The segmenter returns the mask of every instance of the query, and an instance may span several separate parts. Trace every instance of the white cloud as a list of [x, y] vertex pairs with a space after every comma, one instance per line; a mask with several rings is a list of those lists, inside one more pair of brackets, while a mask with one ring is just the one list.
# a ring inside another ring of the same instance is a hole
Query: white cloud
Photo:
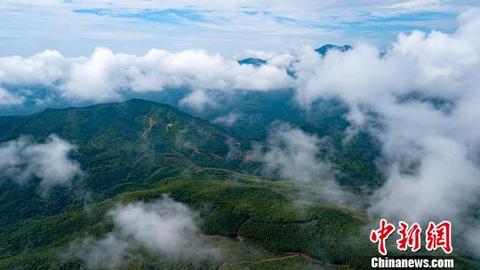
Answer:
[[55, 184], [69, 184], [74, 177], [81, 174], [81, 170], [79, 164], [69, 158], [69, 154], [76, 148], [74, 146], [55, 135], [50, 135], [44, 143], [37, 143], [28, 137], [20, 137], [19, 139], [6, 142], [0, 144], [0, 176], [22, 182], [29, 180], [35, 176], [41, 179], [40, 185], [47, 188]]
[[228, 114], [223, 116], [220, 116], [216, 118], [212, 121], [213, 123], [218, 124], [224, 126], [231, 126], [243, 115], [240, 113], [236, 113], [232, 112]]
[[89, 59], [78, 59], [71, 64], [69, 73], [60, 87], [61, 90], [63, 90], [62, 95], [68, 98], [84, 100], [93, 100], [98, 101], [119, 99], [120, 97], [119, 93], [117, 92], [122, 85], [121, 67], [120, 64], [113, 53], [109, 50], [105, 48], [97, 48]]
[[125, 66], [130, 65], [126, 71], [127, 77], [131, 83], [131, 88], [136, 91], [145, 91], [160, 90], [166, 87], [188, 87], [196, 89], [233, 90], [237, 89], [244, 90], [266, 91], [267, 90], [289, 88], [291, 81], [285, 71], [282, 67], [267, 65], [257, 69], [246, 65], [240, 65], [233, 59], [225, 59], [221, 56], [217, 54], [211, 54], [202, 50], [189, 50], [177, 53], [172, 53], [162, 50], [152, 49], [145, 56], [141, 57], [122, 55], [117, 55], [120, 60]]
[[16, 56], [0, 58], [0, 83], [9, 87], [26, 86], [54, 87], [60, 96], [68, 100], [79, 101], [97, 101], [116, 100], [121, 98], [123, 93], [128, 91], [135, 92], [161, 91], [167, 88], [174, 88], [185, 87], [199, 90], [193, 92], [192, 100], [198, 106], [197, 99], [206, 96], [200, 92], [208, 89], [224, 91], [243, 90], [264, 91], [289, 88], [293, 82], [281, 65], [265, 65], [259, 68], [239, 64], [233, 59], [225, 59], [217, 54], [211, 54], [201, 50], [189, 50], [176, 53], [155, 49], [150, 50], [146, 55], [140, 56], [121, 54], [115, 54], [107, 48], [97, 48], [90, 57], [70, 58], [65, 58], [55, 51], [46, 51], [28, 58]]
[[169, 260], [184, 260], [195, 262], [206, 260], [216, 260], [220, 258], [220, 254], [218, 250], [204, 243], [200, 236], [200, 231], [197, 226], [198, 216], [183, 204], [175, 201], [165, 195], [159, 200], [149, 203], [136, 202], [124, 205], [117, 205], [109, 211], [108, 216], [113, 219], [114, 230], [102, 238], [97, 240], [90, 237], [74, 242], [66, 254], [67, 257], [76, 257], [82, 259], [88, 268], [95, 268], [102, 267], [115, 269], [132, 258], [137, 248], [144, 248], [153, 254]]
[[277, 124], [272, 127], [266, 144], [265, 149], [257, 149], [253, 154], [254, 159], [262, 163], [264, 171], [269, 174], [272, 174], [288, 180], [304, 182], [319, 182], [331, 180], [331, 172], [328, 164], [320, 159], [320, 152], [322, 141], [314, 135], [303, 132], [301, 129], [293, 128], [287, 124]]
[[358, 200], [354, 195], [342, 189], [334, 180], [335, 172], [325, 155], [329, 150], [330, 145], [313, 134], [308, 133], [284, 123], [276, 122], [271, 127], [265, 145], [262, 146], [258, 145], [251, 151], [250, 156], [253, 160], [261, 163], [263, 173], [268, 176], [272, 176], [279, 179], [289, 181], [294, 184], [292, 194], [296, 198], [295, 203], [299, 203], [300, 206], [313, 201], [324, 201], [350, 205], [355, 205]]
[[5, 89], [0, 87], [0, 106], [12, 106], [19, 105], [23, 104], [24, 100], [25, 99], [21, 96], [18, 96], [14, 94], [11, 93]]
[[[322, 58], [309, 46], [290, 53], [281, 54], [258, 52], [249, 52], [251, 56], [265, 57], [269, 64], [256, 68], [246, 65], [238, 65], [235, 60], [201, 50], [187, 50], [176, 53], [155, 49], [142, 56], [112, 53], [109, 49], [98, 49], [88, 58], [66, 58], [54, 51], [48, 51], [26, 58], [16, 56], [0, 58], [0, 82], [5, 89], [3, 95], [9, 104], [17, 99], [6, 88], [11, 85], [55, 85], [61, 96], [70, 99], [102, 101], [121, 98], [123, 91], [143, 92], [163, 90], [167, 88], [188, 87], [194, 89], [181, 103], [200, 108], [213, 102], [207, 91], [213, 89], [222, 91], [243, 90], [265, 91], [296, 86], [296, 97], [299, 104], [308, 108], [319, 98], [339, 96], [350, 106], [349, 120], [352, 124], [361, 126], [373, 121], [381, 122], [383, 128], [370, 130], [382, 142], [382, 153], [387, 162], [386, 172], [387, 181], [375, 196], [372, 213], [406, 219], [449, 218], [463, 220], [468, 213], [468, 209], [476, 202], [479, 189], [477, 182], [480, 129], [476, 125], [480, 115], [480, 15], [474, 10], [460, 15], [458, 31], [451, 34], [434, 31], [428, 34], [419, 31], [399, 35], [384, 57], [380, 57], [380, 49], [366, 43], [355, 44], [354, 49], [344, 53], [333, 51]], [[295, 178], [307, 182], [318, 178], [322, 171], [318, 166], [317, 154], [318, 138], [297, 130], [285, 129], [269, 140], [271, 149], [258, 159], [264, 163], [267, 171], [276, 173], [285, 178]], [[339, 12], [346, 21], [361, 21], [358, 9], [376, 6], [375, 14], [390, 11], [389, 15], [410, 11], [428, 10], [434, 6], [435, 11], [458, 10], [448, 1], [369, 1], [362, 3], [327, 1], [303, 8], [283, 3], [274, 5], [276, 13], [319, 22], [319, 10], [330, 8]], [[256, 25], [255, 31], [261, 32], [279, 25], [265, 22], [265, 14], [244, 24], [244, 15], [235, 17], [232, 26], [207, 26], [227, 30], [240, 30]], [[239, 3], [221, 4], [211, 13], [218, 14], [220, 9], [236, 13]], [[287, 76], [285, 70], [288, 65], [298, 77], [294, 80]], [[452, 189], [461, 186], [462, 195], [452, 194]], [[125, 8], [133, 8], [131, 1], [118, 4]], [[147, 1], [141, 5], [158, 5]], [[451, 201], [446, 205], [442, 198], [447, 198]], [[249, 11], [258, 11], [257, 5]], [[461, 1], [465, 6], [470, 1]], [[98, 4], [89, 2], [82, 5]], [[377, 118], [372, 118], [372, 111]]]
[[13, 85], [37, 85], [50, 86], [54, 84], [57, 80], [61, 79], [65, 76], [65, 72], [68, 67], [68, 61], [59, 52], [52, 50], [46, 50], [27, 58], [18, 56], [4, 57], [0, 57], [0, 84]]
[[[478, 158], [480, 147], [480, 131], [477, 123], [480, 118], [480, 38], [480, 13], [473, 11], [461, 15], [459, 28], [453, 35], [434, 31], [428, 34], [416, 31], [410, 34], [401, 34], [384, 57], [380, 57], [379, 50], [369, 44], [357, 44], [353, 50], [343, 53], [332, 52], [324, 58], [303, 54], [297, 64], [298, 86], [297, 101], [308, 108], [317, 98], [328, 96], [340, 96], [350, 107], [349, 119], [355, 125], [370, 127], [369, 122], [373, 121], [381, 124], [383, 128], [371, 128], [370, 131], [380, 139], [383, 154], [387, 167], [383, 167], [387, 177], [385, 185], [379, 189], [373, 198], [371, 212], [376, 215], [418, 222], [424, 222], [430, 219], [451, 219], [462, 230], [471, 229], [479, 220], [472, 221], [472, 208], [477, 204], [480, 188]], [[464, 221], [470, 218], [470, 224]]]
[[[422, 147], [418, 157], [420, 162], [418, 172], [407, 174], [400, 167], [403, 160], [393, 163], [388, 173], [389, 178], [385, 185], [374, 195], [378, 198], [372, 210], [382, 215], [409, 220], [411, 222], [427, 221], [431, 219], [456, 218], [467, 209], [463, 208], [474, 203], [480, 186], [480, 171], [469, 159], [465, 146], [449, 139], [433, 136], [421, 137], [422, 142], [417, 143]], [[407, 158], [411, 158], [412, 153], [408, 153]], [[410, 147], [406, 150], [413, 151]]]
[[68, 251], [64, 254], [62, 254], [62, 259], [67, 261], [72, 257], [79, 258], [84, 262], [87, 269], [117, 269], [126, 263], [129, 258], [129, 250], [130, 246], [129, 243], [119, 238], [115, 235], [111, 233], [100, 239], [96, 239], [92, 237], [87, 237], [83, 239], [75, 241], [70, 247]]
[[216, 104], [214, 100], [205, 93], [205, 91], [201, 90], [194, 90], [186, 96], [179, 101], [179, 105], [183, 106], [187, 106], [197, 110], [202, 110], [207, 106], [215, 106]]

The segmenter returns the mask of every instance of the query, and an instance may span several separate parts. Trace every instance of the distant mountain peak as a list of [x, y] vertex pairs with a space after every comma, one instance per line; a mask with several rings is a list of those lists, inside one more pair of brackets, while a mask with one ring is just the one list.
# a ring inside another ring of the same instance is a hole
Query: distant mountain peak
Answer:
[[267, 64], [267, 61], [259, 58], [255, 58], [251, 57], [250, 58], [246, 58], [236, 61], [241, 65], [251, 65], [255, 67], [259, 67], [263, 65]]
[[318, 48], [314, 50], [322, 56], [325, 56], [328, 51], [333, 50], [337, 50], [341, 52], [344, 52], [353, 49], [353, 47], [349, 45], [345, 44], [346, 45], [340, 46], [331, 44], [328, 44], [324, 45], [319, 48]]

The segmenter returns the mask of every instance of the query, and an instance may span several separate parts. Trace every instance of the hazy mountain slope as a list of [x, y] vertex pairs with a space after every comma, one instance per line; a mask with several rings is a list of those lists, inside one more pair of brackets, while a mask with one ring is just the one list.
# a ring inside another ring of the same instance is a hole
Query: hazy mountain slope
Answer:
[[[117, 202], [152, 201], [167, 193], [177, 201], [184, 203], [200, 214], [201, 232], [212, 243], [228, 254], [220, 261], [204, 261], [200, 265], [182, 261], [164, 260], [142, 251], [123, 269], [161, 269], [165, 268], [184, 269], [236, 269], [254, 264], [255, 269], [280, 269], [284, 268], [333, 269], [347, 265], [344, 269], [357, 269], [368, 263], [360, 258], [368, 258], [375, 249], [367, 239], [364, 225], [368, 222], [361, 211], [324, 203], [321, 195], [299, 208], [298, 199], [299, 192], [290, 182], [262, 181], [245, 171], [255, 172], [255, 165], [246, 161], [245, 155], [251, 147], [250, 141], [235, 138], [234, 130], [227, 131], [210, 123], [179, 111], [171, 106], [135, 99], [127, 102], [97, 105], [83, 108], [51, 109], [25, 117], [0, 117], [0, 123], [7, 123], [0, 131], [0, 143], [14, 140], [22, 136], [31, 136], [33, 141], [42, 142], [52, 133], [76, 146], [71, 158], [80, 162], [84, 175], [74, 178], [70, 186], [52, 186], [45, 194], [40, 187], [40, 179], [35, 177], [24, 183], [18, 183], [8, 178], [0, 181], [0, 252], [0, 269], [83, 269], [84, 262], [76, 260], [61, 260], [61, 256], [74, 240], [88, 236], [101, 237], [112, 230], [112, 223], [106, 214]], [[320, 128], [324, 129], [326, 138], [335, 148], [332, 161], [342, 173], [339, 179], [346, 179], [345, 184], [356, 185], [355, 180], [374, 175], [368, 162], [373, 162], [377, 156], [368, 135], [362, 132], [345, 142], [341, 140], [341, 118], [337, 111], [331, 114], [332, 122], [321, 122], [322, 117], [294, 122], [296, 116], [280, 110], [262, 118], [261, 112], [275, 106], [273, 102], [257, 110], [263, 126], [252, 126], [267, 132], [269, 119], [278, 119], [292, 123], [314, 134], [322, 134]], [[464, 270], [478, 267], [475, 263], [457, 258]], [[258, 101], [252, 100], [252, 105], [243, 104], [253, 112]], [[255, 254], [241, 257], [230, 255], [247, 252]], [[279, 102], [288, 102], [285, 95]], [[364, 175], [353, 177], [357, 172]]]
[[[0, 181], [0, 187], [4, 192], [0, 194], [0, 211], [5, 217], [0, 223], [8, 224], [27, 217], [53, 214], [69, 208], [82, 206], [85, 200], [91, 198], [97, 200], [149, 184], [151, 180], [182, 174], [189, 174], [203, 168], [210, 167], [257, 172], [254, 164], [244, 162], [244, 154], [250, 150], [250, 143], [237, 137], [247, 137], [262, 141], [268, 134], [270, 123], [277, 121], [288, 122], [320, 137], [326, 136], [335, 149], [331, 156], [331, 160], [339, 172], [338, 179], [342, 184], [358, 186], [379, 182], [380, 178], [375, 167], [376, 149], [369, 136], [356, 136], [346, 143], [343, 142], [343, 134], [346, 124], [343, 115], [345, 111], [341, 104], [334, 101], [326, 101], [312, 108], [310, 114], [291, 106], [292, 98], [291, 92], [279, 92], [273, 93], [246, 93], [226, 99], [225, 106], [195, 113], [212, 121], [230, 111], [241, 113], [238, 119], [233, 125], [220, 128], [210, 122], [193, 117], [167, 105], [135, 99], [121, 103], [103, 104], [80, 108], [50, 109], [28, 116], [0, 116], [0, 142], [16, 139], [23, 135], [32, 137], [40, 143], [53, 133], [77, 147], [71, 157], [78, 161], [84, 173], [83, 177], [74, 179], [70, 187], [53, 187], [46, 198], [39, 191], [39, 180], [35, 179], [21, 185], [10, 181]], [[233, 103], [241, 105], [234, 108]]]
[[199, 110], [179, 105], [182, 95], [174, 96], [180, 91], [165, 91], [158, 95], [150, 98], [170, 104], [184, 110], [190, 114], [206, 119], [222, 127], [235, 137], [263, 141], [268, 135], [272, 123], [280, 121], [288, 123], [307, 132], [326, 139], [332, 146], [331, 161], [341, 173], [337, 179], [344, 185], [360, 186], [369, 185], [378, 185], [382, 180], [375, 161], [380, 157], [380, 146], [373, 136], [365, 132], [353, 133], [353, 136], [348, 137], [346, 132], [350, 126], [346, 118], [349, 109], [343, 102], [337, 99], [323, 99], [313, 103], [307, 111], [296, 104], [293, 90], [258, 92], [250, 91], [231, 93], [212, 93], [218, 101], [218, 104]]
[[24, 122], [27, 118], [28, 117], [20, 116], [0, 116], [0, 134], [4, 134], [13, 129], [17, 127]]
[[[42, 142], [52, 133], [76, 146], [72, 157], [80, 163], [84, 176], [75, 178], [71, 187], [54, 187], [46, 199], [40, 195], [37, 178], [21, 184], [3, 179], [0, 183], [3, 192], [0, 195], [0, 213], [7, 217], [0, 223], [7, 224], [25, 217], [52, 214], [73, 205], [81, 205], [86, 197], [100, 198], [147, 184], [147, 176], [154, 174], [158, 178], [192, 172], [200, 168], [210, 167], [227, 168], [241, 170], [243, 159], [242, 149], [247, 147], [245, 143], [232, 137], [219, 128], [206, 121], [188, 115], [166, 105], [140, 100], [132, 100], [122, 103], [96, 105], [83, 108], [51, 109], [26, 117], [0, 117], [0, 123], [8, 121], [9, 126], [3, 126], [0, 136], [0, 142], [17, 139], [21, 136], [32, 136], [35, 141]], [[117, 186], [120, 182], [125, 184]]]
[[[141, 201], [150, 202], [162, 197], [162, 194], [168, 194], [176, 200], [185, 203], [200, 214], [202, 232], [207, 243], [220, 249], [223, 255], [219, 261], [206, 261], [193, 263], [180, 260], [170, 260], [147, 253], [140, 253], [121, 269], [213, 269], [275, 269], [364, 269], [369, 266], [369, 258], [376, 253], [376, 246], [369, 242], [364, 225], [368, 222], [362, 212], [332, 205], [319, 203], [313, 203], [300, 208], [282, 185], [289, 183], [264, 182], [247, 175], [232, 175], [225, 178], [213, 176], [169, 179], [150, 186], [144, 189], [121, 194], [111, 199], [88, 205], [87, 210], [74, 210], [47, 217], [26, 220], [13, 226], [8, 226], [0, 236], [0, 245], [2, 252], [0, 258], [0, 269], [8, 269], [14, 266], [18, 269], [83, 269], [86, 262], [65, 256], [67, 250], [74, 241], [89, 236], [101, 238], [112, 230], [112, 223], [106, 212], [118, 203], [125, 203]], [[478, 269], [478, 263], [455, 256], [457, 269]], [[397, 251], [392, 247], [389, 251], [393, 257]]]
[[19, 127], [0, 133], [0, 141], [12, 140], [22, 135], [30, 135], [39, 140], [44, 139], [51, 134], [55, 134], [78, 147], [77, 157], [84, 169], [88, 171], [93, 182], [89, 182], [89, 187], [101, 190], [108, 187], [109, 183], [123, 180], [144, 177], [158, 168], [171, 166], [187, 168], [196, 166], [235, 167], [241, 160], [241, 156], [234, 153], [235, 148], [241, 147], [241, 142], [228, 135], [224, 131], [208, 122], [188, 115], [166, 105], [140, 100], [131, 100], [123, 103], [98, 105], [82, 108], [73, 108], [57, 110], [50, 109], [28, 117]]
[[[356, 254], [363, 253], [363, 245], [369, 246], [368, 242], [351, 238], [359, 232], [364, 221], [353, 212], [332, 206], [316, 204], [308, 207], [308, 211], [299, 211], [289, 196], [276, 191], [276, 183], [266, 184], [246, 179], [239, 181], [231, 181], [207, 177], [189, 180], [185, 179], [173, 179], [151, 186], [146, 189], [122, 194], [110, 200], [90, 205], [88, 210], [75, 210], [44, 218], [30, 219], [5, 229], [4, 233], [0, 235], [0, 245], [3, 249], [0, 265], [7, 266], [15, 260], [19, 269], [36, 262], [44, 268], [62, 265], [58, 255], [65, 251], [73, 240], [90, 235], [100, 237], [111, 230], [110, 220], [104, 216], [107, 210], [117, 202], [151, 201], [166, 193], [176, 200], [186, 203], [201, 213], [203, 234], [244, 238], [247, 245], [254, 244], [278, 255], [288, 252], [304, 253], [322, 261], [343, 264], [349, 262], [353, 257], [347, 250]], [[214, 269], [224, 262], [233, 263], [241, 258], [227, 256], [220, 262], [216, 262], [210, 267]], [[151, 269], [157, 269], [158, 265], [153, 264]], [[174, 264], [183, 265], [180, 260]], [[344, 236], [350, 240], [341, 240]]]

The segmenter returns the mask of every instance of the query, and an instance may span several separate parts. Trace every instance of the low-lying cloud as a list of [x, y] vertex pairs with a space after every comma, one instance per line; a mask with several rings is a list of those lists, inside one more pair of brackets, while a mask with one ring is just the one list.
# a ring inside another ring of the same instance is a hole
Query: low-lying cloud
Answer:
[[256, 149], [252, 154], [253, 159], [260, 162], [265, 173], [277, 176], [283, 179], [298, 181], [306, 183], [327, 180], [331, 180], [331, 169], [327, 162], [321, 159], [320, 152], [322, 145], [322, 141], [315, 135], [306, 133], [300, 129], [291, 127], [290, 125], [283, 123], [278, 123], [273, 125], [269, 133], [265, 146]]
[[216, 260], [220, 258], [219, 251], [205, 243], [201, 238], [200, 231], [197, 225], [198, 219], [196, 214], [183, 204], [175, 201], [165, 195], [162, 199], [149, 203], [138, 202], [125, 205], [121, 204], [114, 207], [109, 211], [108, 215], [113, 221], [113, 231], [99, 239], [88, 237], [73, 243], [66, 254], [67, 258], [73, 257], [81, 259], [89, 269], [106, 268], [115, 269], [134, 258], [136, 253], [140, 249], [144, 249], [152, 254], [168, 260], [183, 260], [195, 263], [206, 260]]
[[53, 185], [68, 185], [73, 178], [82, 174], [79, 163], [73, 160], [69, 157], [70, 153], [76, 148], [73, 145], [53, 134], [41, 143], [36, 142], [30, 137], [23, 137], [0, 144], [0, 177], [5, 178], [12, 179], [20, 183], [36, 178], [40, 178], [40, 185], [47, 188]]
[[228, 127], [233, 125], [236, 122], [242, 117], [242, 114], [240, 113], [230, 112], [229, 114], [217, 117], [212, 122], [219, 125]]
[[[297, 64], [298, 87], [297, 102], [306, 107], [311, 106], [316, 99], [327, 97], [340, 97], [350, 108], [349, 119], [353, 126], [368, 128], [381, 142], [384, 165], [381, 169], [385, 172], [386, 182], [373, 196], [370, 212], [375, 216], [379, 216], [407, 220], [411, 222], [425, 222], [429, 220], [451, 220], [461, 231], [469, 231], [478, 226], [479, 220], [474, 217], [474, 208], [478, 207], [480, 187], [480, 172], [478, 160], [480, 145], [480, 130], [477, 123], [480, 115], [480, 16], [477, 10], [460, 15], [458, 31], [450, 34], [434, 31], [428, 34], [417, 31], [410, 34], [401, 34], [391, 48], [384, 55], [376, 48], [367, 44], [358, 44], [354, 49], [344, 53], [332, 52], [322, 59], [305, 53]], [[470, 243], [476, 247], [472, 250], [480, 250], [478, 238]]]
[[24, 100], [24, 98], [20, 96], [14, 95], [16, 94], [11, 93], [5, 89], [1, 87], [0, 88], [0, 106], [14, 106], [23, 104]]
[[216, 106], [216, 103], [213, 98], [210, 97], [205, 91], [196, 89], [192, 91], [187, 95], [180, 100], [179, 101], [179, 105], [184, 106], [186, 106], [194, 109], [198, 111], [200, 111], [207, 107]]
[[223, 91], [242, 90], [264, 91], [289, 88], [292, 81], [283, 67], [272, 64], [264, 65], [258, 68], [248, 65], [241, 65], [234, 59], [226, 59], [217, 54], [211, 54], [202, 50], [191, 50], [175, 53], [157, 49], [150, 50], [146, 55], [140, 56], [124, 54], [116, 54], [106, 48], [97, 48], [90, 57], [65, 58], [58, 51], [48, 50], [27, 58], [17, 56], [7, 57], [0, 57], [0, 85], [5, 88], [30, 87], [52, 88], [56, 95], [68, 101], [104, 101], [120, 99], [125, 92], [142, 93], [154, 91], [161, 91], [168, 88], [187, 88], [194, 89], [193, 96], [186, 100], [186, 104], [198, 105], [198, 97], [206, 90], [219, 90]]
[[[240, 65], [234, 60], [200, 50], [191, 50], [175, 53], [154, 49], [143, 56], [116, 54], [105, 48], [98, 48], [90, 57], [66, 58], [56, 51], [46, 51], [28, 58], [17, 57], [0, 57], [0, 104], [9, 106], [21, 104], [24, 97], [13, 91], [16, 86], [35, 86], [52, 87], [57, 95], [67, 100], [103, 101], [121, 98], [124, 92], [141, 93], [179, 87], [187, 87], [193, 90], [181, 103], [199, 109], [206, 105], [215, 104], [207, 90], [248, 90], [263, 91], [292, 88], [298, 105], [308, 110], [319, 98], [340, 97], [349, 107], [348, 119], [352, 126], [365, 129], [378, 138], [382, 148], [382, 170], [386, 178], [385, 184], [372, 196], [370, 212], [373, 216], [382, 216], [416, 222], [424, 222], [430, 220], [450, 219], [465, 231], [471, 231], [479, 227], [480, 221], [472, 214], [479, 201], [480, 187], [479, 183], [480, 129], [477, 122], [480, 118], [480, 12], [473, 10], [460, 15], [458, 29], [453, 33], [415, 31], [408, 34], [400, 34], [397, 39], [385, 52], [367, 43], [354, 44], [353, 49], [345, 52], [330, 51], [322, 58], [310, 46], [282, 54], [256, 53], [268, 59], [268, 64], [256, 68], [248, 65]], [[265, 172], [302, 182], [313, 182], [323, 178], [329, 167], [318, 156], [320, 139], [297, 129], [285, 126], [271, 134], [266, 146], [254, 158], [263, 164]], [[480, 240], [470, 238], [474, 250], [480, 251]]]
[[295, 190], [291, 193], [302, 203], [314, 200], [318, 200], [341, 203], [350, 203], [356, 200], [353, 195], [343, 190], [335, 181], [335, 172], [330, 163], [326, 157], [328, 155], [330, 144], [314, 135], [284, 123], [277, 122], [271, 126], [268, 137], [264, 145], [258, 145], [251, 151], [250, 156], [253, 160], [261, 164], [262, 173], [266, 176], [288, 181], [295, 184]]

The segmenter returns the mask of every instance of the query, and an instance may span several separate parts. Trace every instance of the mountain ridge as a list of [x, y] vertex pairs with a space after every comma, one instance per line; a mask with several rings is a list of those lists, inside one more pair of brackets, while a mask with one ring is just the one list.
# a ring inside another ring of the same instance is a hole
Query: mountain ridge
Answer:
[[[17, 140], [22, 136], [29, 136], [32, 143], [43, 143], [53, 134], [73, 145], [75, 150], [70, 155], [80, 166], [84, 173], [83, 177], [73, 179], [68, 189], [82, 193], [89, 193], [95, 198], [106, 198], [115, 194], [147, 185], [153, 179], [149, 176], [155, 175], [155, 181], [167, 177], [193, 173], [203, 168], [235, 169], [241, 172], [244, 168], [244, 150], [249, 148], [247, 141], [237, 139], [209, 122], [180, 111], [169, 105], [136, 99], [132, 99], [121, 103], [100, 104], [81, 108], [48, 109], [25, 117], [18, 118], [18, 122], [10, 128], [0, 131], [0, 143]], [[62, 209], [71, 205], [81, 204], [75, 194], [63, 189], [60, 199], [49, 201], [42, 198], [39, 179], [33, 179], [21, 184], [4, 175], [0, 175], [0, 188], [4, 191], [0, 195], [0, 213], [6, 213], [11, 219], [4, 222], [15, 222], [16, 220], [51, 213], [52, 209]], [[63, 202], [63, 205], [50, 206], [53, 201]], [[38, 209], [34, 211], [21, 211], [26, 204], [28, 209]], [[11, 120], [9, 116], [5, 118], [0, 117], [0, 124], [2, 119]], [[118, 191], [111, 189], [123, 185]]]

